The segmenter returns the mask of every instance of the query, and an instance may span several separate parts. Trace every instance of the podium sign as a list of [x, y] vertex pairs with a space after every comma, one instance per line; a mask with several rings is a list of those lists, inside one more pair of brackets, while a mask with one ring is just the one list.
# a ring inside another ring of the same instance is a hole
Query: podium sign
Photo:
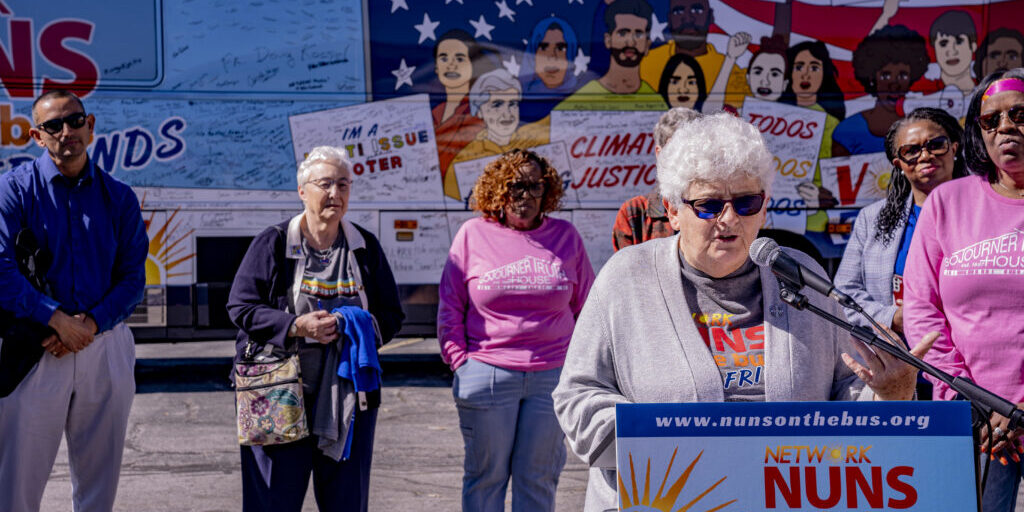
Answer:
[[859, 511], [878, 509], [934, 512], [938, 510], [974, 511], [976, 507], [974, 456], [969, 405], [964, 402], [777, 402], [749, 403], [620, 404], [616, 406], [617, 472], [620, 510], [642, 512], [689, 510], [712, 511], [806, 510]]

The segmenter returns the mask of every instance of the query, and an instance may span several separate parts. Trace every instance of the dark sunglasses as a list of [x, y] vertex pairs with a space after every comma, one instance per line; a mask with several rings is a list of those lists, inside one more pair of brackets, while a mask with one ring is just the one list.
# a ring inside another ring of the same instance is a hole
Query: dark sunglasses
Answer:
[[920, 157], [923, 151], [926, 150], [934, 156], [940, 156], [946, 154], [949, 150], [951, 146], [948, 136], [940, 136], [929, 140], [922, 144], [909, 144], [900, 146], [897, 151], [897, 156], [903, 161], [909, 165], [914, 165]]
[[[1003, 113], [1002, 111], [995, 111], [977, 117], [977, 121], [980, 127], [987, 131], [992, 131], [997, 129], [1000, 124]], [[1016, 125], [1020, 125], [1024, 124], [1024, 106], [1014, 106], [1007, 110], [1005, 113], [1010, 121]]]
[[521, 197], [527, 194], [534, 198], [538, 198], [543, 197], [546, 189], [544, 181], [531, 182], [527, 181], [517, 181], [509, 183], [508, 188], [509, 193], [514, 197]]
[[689, 200], [684, 199], [681, 201], [691, 207], [698, 218], [708, 220], [717, 218], [724, 210], [726, 204], [731, 203], [735, 212], [741, 216], [750, 216], [755, 215], [761, 211], [766, 196], [764, 191], [757, 194], [744, 195], [727, 200], [712, 198], [705, 198]]
[[40, 123], [38, 127], [51, 135], [55, 135], [61, 132], [65, 123], [72, 129], [77, 129], [82, 127], [85, 123], [87, 118], [87, 114], [83, 112], [78, 112], [62, 118], [53, 119]]

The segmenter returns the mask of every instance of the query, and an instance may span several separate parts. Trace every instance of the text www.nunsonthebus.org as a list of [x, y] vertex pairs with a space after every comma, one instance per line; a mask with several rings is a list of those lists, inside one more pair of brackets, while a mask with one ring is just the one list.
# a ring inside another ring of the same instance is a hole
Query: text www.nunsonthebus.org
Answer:
[[927, 429], [930, 422], [930, 415], [894, 415], [886, 417], [881, 415], [865, 415], [849, 414], [846, 410], [839, 414], [823, 414], [819, 411], [799, 415], [765, 415], [751, 416], [735, 415], [714, 417], [710, 416], [661, 416], [655, 417], [657, 427], [666, 428], [681, 428], [780, 427], [818, 427], [823, 428], [834, 427], [838, 428], [855, 426], [862, 427], [914, 427], [921, 430]]

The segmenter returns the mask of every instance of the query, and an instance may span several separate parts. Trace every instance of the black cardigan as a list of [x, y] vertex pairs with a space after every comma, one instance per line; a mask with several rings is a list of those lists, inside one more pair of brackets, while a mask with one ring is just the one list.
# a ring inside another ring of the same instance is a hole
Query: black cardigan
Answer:
[[[269, 343], [284, 350], [288, 339], [288, 332], [296, 316], [286, 311], [289, 302], [288, 294], [294, 278], [296, 260], [285, 258], [285, 249], [288, 220], [278, 225], [269, 227], [255, 237], [247, 251], [233, 281], [226, 308], [231, 321], [240, 329], [236, 339], [235, 362], [240, 361], [249, 338], [260, 343]], [[368, 303], [368, 310], [377, 320], [383, 343], [389, 342], [400, 329], [404, 318], [394, 277], [379, 242], [370, 232], [353, 224], [365, 240], [366, 247], [353, 250], [363, 281]]]

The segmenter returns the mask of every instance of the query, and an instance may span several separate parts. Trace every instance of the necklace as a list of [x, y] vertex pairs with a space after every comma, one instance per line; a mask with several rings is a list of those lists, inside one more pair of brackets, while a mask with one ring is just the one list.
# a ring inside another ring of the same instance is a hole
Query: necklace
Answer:
[[1013, 189], [1005, 185], [998, 180], [994, 183], [1002, 188], [1008, 192], [1017, 196], [1018, 197], [1024, 197], [1024, 191]]

